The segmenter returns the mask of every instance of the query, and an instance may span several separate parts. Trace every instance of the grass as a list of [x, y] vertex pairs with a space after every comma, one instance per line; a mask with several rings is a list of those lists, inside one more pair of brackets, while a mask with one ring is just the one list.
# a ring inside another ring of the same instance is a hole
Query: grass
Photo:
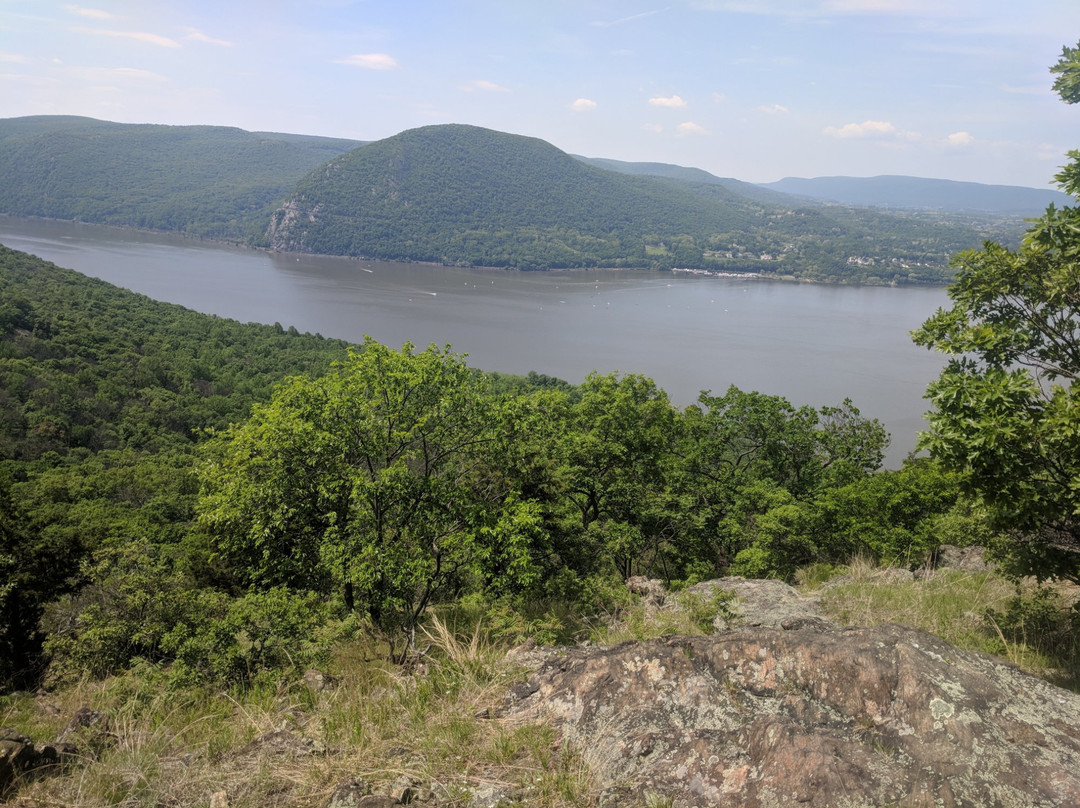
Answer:
[[1000, 656], [1031, 673], [1080, 693], [1080, 650], [1069, 596], [1027, 581], [1017, 584], [989, 571], [978, 572], [944, 569], [905, 581], [864, 560], [855, 560], [847, 567], [833, 571], [841, 576], [814, 581], [812, 588], [820, 593], [820, 604], [827, 615], [843, 625], [877, 625], [895, 622], [923, 629], [960, 648]]
[[[461, 637], [435, 619], [428, 630], [429, 654], [408, 673], [382, 662], [375, 650], [354, 642], [342, 647], [331, 672], [339, 677], [339, 686], [318, 693], [297, 682], [265, 680], [243, 692], [179, 690], [163, 686], [162, 675], [144, 669], [96, 683], [83, 683], [46, 698], [0, 698], [0, 725], [10, 726], [39, 741], [53, 740], [79, 706], [99, 710], [108, 717], [112, 741], [100, 740], [96, 751], [66, 776], [37, 779], [20, 787], [14, 806], [208, 806], [211, 794], [225, 791], [230, 808], [323, 806], [336, 784], [358, 776], [375, 792], [399, 795], [406, 788], [431, 791], [442, 804], [466, 804], [474, 794], [511, 794], [524, 805], [546, 808], [595, 805], [597, 799], [581, 759], [559, 746], [554, 730], [543, 724], [521, 724], [488, 716], [495, 712], [510, 684], [524, 673], [505, 660], [508, 647], [487, 641], [479, 628]], [[275, 752], [271, 745], [251, 742], [277, 729], [312, 742], [294, 754]], [[79, 745], [88, 750], [94, 743], [89, 729]]]
[[[455, 611], [454, 622], [432, 619], [417, 645], [429, 651], [405, 669], [386, 663], [387, 650], [366, 639], [341, 643], [329, 672], [338, 678], [336, 686], [316, 691], [297, 681], [265, 677], [243, 691], [170, 687], [168, 673], [147, 665], [101, 682], [83, 682], [44, 696], [14, 695], [0, 699], [0, 722], [41, 742], [54, 740], [80, 706], [98, 710], [108, 718], [108, 735], [88, 727], [76, 740], [85, 757], [65, 775], [21, 784], [10, 804], [24, 808], [131, 806], [207, 806], [213, 793], [226, 792], [229, 808], [322, 807], [337, 784], [360, 777], [374, 793], [431, 792], [441, 805], [467, 805], [476, 797], [493, 804], [498, 795], [526, 807], [599, 806], [601, 797], [580, 757], [561, 745], [552, 726], [494, 718], [509, 686], [527, 674], [506, 656], [513, 644], [504, 627], [487, 628]], [[923, 628], [962, 648], [996, 654], [1054, 682], [1080, 691], [1080, 654], [1068, 599], [1029, 583], [1020, 588], [993, 573], [941, 570], [915, 579], [858, 560], [847, 566], [805, 569], [799, 577], [803, 592], [818, 597], [827, 615], [843, 625], [869, 625], [897, 622]], [[708, 634], [714, 617], [728, 613], [731, 599], [723, 592], [710, 599], [672, 592], [668, 597], [680, 608], [650, 608], [639, 598], [620, 600], [588, 636], [591, 641], [606, 644], [678, 634]], [[257, 740], [275, 730], [308, 742], [289, 753]], [[648, 795], [652, 805], [669, 805], [667, 795]]]

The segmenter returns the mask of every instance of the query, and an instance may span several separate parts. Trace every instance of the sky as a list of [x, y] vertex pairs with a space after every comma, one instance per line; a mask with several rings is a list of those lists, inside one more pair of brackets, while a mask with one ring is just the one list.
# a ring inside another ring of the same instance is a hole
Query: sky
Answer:
[[430, 124], [464, 123], [540, 138], [574, 155], [697, 166], [719, 176], [764, 183], [785, 177], [907, 175], [1047, 188], [1068, 149], [1080, 147], [1080, 107], [1067, 107], [1052, 93], [1049, 66], [1080, 37], [1080, 0], [670, 0], [256, 0], [83, 0], [87, 5], [41, 0], [0, 0], [0, 118], [30, 115], [79, 115], [126, 123], [207, 124], [371, 141]]

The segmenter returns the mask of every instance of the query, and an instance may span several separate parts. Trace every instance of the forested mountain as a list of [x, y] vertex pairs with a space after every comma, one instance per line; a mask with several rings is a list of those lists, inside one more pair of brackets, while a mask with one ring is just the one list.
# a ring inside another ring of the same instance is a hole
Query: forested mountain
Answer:
[[430, 126], [371, 143], [203, 126], [128, 125], [83, 118], [42, 116], [0, 120], [0, 213], [57, 218], [183, 232], [287, 250], [454, 264], [536, 269], [590, 267], [690, 268], [862, 283], [938, 283], [949, 278], [948, 256], [990, 238], [1013, 244], [1022, 230], [1019, 218], [904, 211], [885, 212], [810, 202], [692, 168], [572, 157], [544, 141], [463, 125]]
[[300, 182], [289, 202], [275, 213], [268, 235], [274, 249], [472, 265], [541, 269], [563, 267], [682, 267], [875, 282], [936, 282], [947, 277], [947, 257], [959, 249], [978, 246], [988, 235], [1010, 240], [1015, 234], [1000, 221], [986, 222], [913, 215], [894, 217], [871, 211], [835, 210], [813, 205], [767, 203], [741, 195], [721, 182], [690, 182], [669, 177], [616, 173], [587, 165], [543, 141], [470, 126], [448, 125], [419, 128], [358, 148], [321, 166]]
[[731, 178], [716, 176], [702, 169], [671, 164], [652, 162], [632, 162], [603, 158], [592, 158], [575, 155], [575, 158], [589, 165], [624, 174], [663, 177], [693, 183], [720, 185], [740, 195], [756, 201], [778, 204], [793, 204], [797, 201], [792, 199], [788, 194], [770, 190], [758, 185]]
[[37, 116], [0, 120], [0, 213], [66, 219], [184, 232], [196, 235], [235, 239], [256, 237], [265, 230], [267, 218], [308, 170], [360, 144], [356, 141], [269, 133], [254, 133], [231, 127], [142, 125], [120, 124], [73, 116]]
[[848, 205], [961, 212], [981, 212], [1037, 216], [1051, 203], [1059, 207], [1071, 204], [1071, 198], [1066, 194], [1053, 190], [903, 176], [885, 175], [865, 178], [847, 177], [785, 178], [776, 182], [760, 184], [760, 188], [797, 196], [829, 201]]

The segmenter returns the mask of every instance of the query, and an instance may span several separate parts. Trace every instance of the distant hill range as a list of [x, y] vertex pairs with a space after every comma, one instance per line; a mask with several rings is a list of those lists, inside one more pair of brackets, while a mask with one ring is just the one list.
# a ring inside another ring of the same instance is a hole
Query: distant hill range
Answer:
[[[948, 256], [990, 238], [1014, 244], [1024, 228], [1020, 217], [956, 212], [947, 204], [891, 211], [824, 202], [680, 166], [574, 157], [541, 140], [464, 125], [427, 126], [374, 142], [246, 131], [225, 127], [116, 124], [86, 118], [41, 116], [0, 120], [0, 214], [59, 218], [182, 232], [286, 250], [374, 258], [516, 268], [613, 267], [680, 268], [863, 283], [936, 283], [948, 278]], [[1044, 207], [1041, 202], [1020, 212], [1033, 216]]]
[[954, 212], [982, 212], [1036, 216], [1051, 203], [1059, 207], [1073, 204], [1072, 197], [1054, 190], [1001, 185], [994, 185], [893, 175], [861, 178], [849, 177], [786, 178], [776, 182], [759, 184], [758, 187], [785, 194], [848, 205], [908, 209], [936, 210]]
[[269, 215], [313, 167], [362, 144], [357, 141], [249, 131], [229, 127], [120, 124], [73, 116], [36, 116], [0, 120], [0, 212], [16, 215], [35, 216], [187, 232], [194, 235], [225, 238], [251, 238], [264, 232]]

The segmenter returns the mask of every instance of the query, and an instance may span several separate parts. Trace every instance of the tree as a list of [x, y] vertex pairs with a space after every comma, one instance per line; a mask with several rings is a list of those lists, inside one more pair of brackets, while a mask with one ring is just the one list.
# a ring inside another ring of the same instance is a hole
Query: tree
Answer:
[[483, 382], [459, 357], [433, 346], [417, 354], [407, 342], [399, 353], [368, 339], [330, 374], [318, 379], [295, 378], [282, 385], [268, 405], [256, 408], [250, 421], [219, 436], [215, 458], [204, 467], [203, 522], [242, 583], [253, 590], [277, 586], [324, 591], [331, 585], [339, 586], [346, 608], [362, 608], [391, 639], [400, 631], [411, 632], [427, 608], [439, 595], [456, 590], [483, 576], [485, 559], [499, 566], [500, 575], [528, 576], [528, 538], [536, 529], [535, 511], [500, 476], [492, 473], [499, 444], [493, 401], [484, 395]]
[[[1012, 531], [1030, 562], [1030, 571], [1043, 575], [1058, 574], [1080, 582], [1080, 281], [1080, 210], [1074, 207], [1050, 208], [1029, 230], [1020, 248], [1014, 251], [994, 243], [956, 256], [957, 278], [949, 290], [952, 308], [940, 310], [912, 335], [916, 342], [953, 357], [926, 393], [933, 406], [922, 445], [949, 468], [963, 472], [965, 488], [986, 506], [996, 527]], [[1052, 70], [1058, 77], [1053, 86], [1067, 104], [1080, 102], [1080, 48], [1066, 48]], [[1080, 198], [1080, 151], [1069, 151], [1070, 161], [1056, 177], [1060, 188]]]

